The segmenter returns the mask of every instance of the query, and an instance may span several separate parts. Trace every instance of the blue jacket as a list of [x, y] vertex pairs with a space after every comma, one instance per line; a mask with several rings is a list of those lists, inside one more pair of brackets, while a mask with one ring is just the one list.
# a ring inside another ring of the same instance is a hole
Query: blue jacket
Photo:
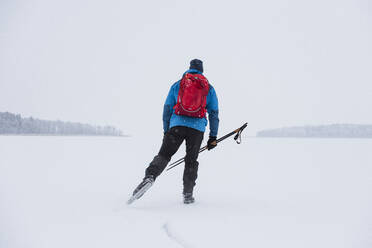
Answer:
[[[184, 126], [188, 127], [204, 132], [208, 122], [206, 118], [197, 118], [185, 116], [177, 115], [175, 114], [173, 109], [177, 102], [178, 93], [180, 88], [180, 80], [175, 83], [171, 87], [167, 97], [164, 105], [163, 116], [163, 128], [165, 133], [171, 128], [175, 126]], [[209, 84], [209, 91], [206, 100], [206, 108], [208, 113], [208, 117], [210, 124], [210, 136], [217, 136], [219, 123], [218, 112], [218, 101], [216, 93], [212, 85]], [[202, 74], [199, 70], [191, 69], [184, 73]]]

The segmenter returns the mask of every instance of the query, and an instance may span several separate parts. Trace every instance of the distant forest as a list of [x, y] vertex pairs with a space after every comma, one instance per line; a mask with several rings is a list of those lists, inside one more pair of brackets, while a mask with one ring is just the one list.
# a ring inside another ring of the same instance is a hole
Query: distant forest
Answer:
[[310, 137], [333, 138], [372, 138], [372, 125], [345, 124], [331, 124], [333, 125], [312, 126], [308, 126], [288, 127], [275, 129], [265, 130], [261, 131], [257, 133], [257, 137]]
[[75, 123], [73, 122], [53, 121], [36, 119], [31, 117], [27, 118], [23, 118], [18, 114], [14, 114], [7, 112], [0, 112], [0, 134], [34, 135], [91, 135], [114, 136], [123, 136], [122, 132], [114, 127], [110, 126], [95, 126], [87, 124]]

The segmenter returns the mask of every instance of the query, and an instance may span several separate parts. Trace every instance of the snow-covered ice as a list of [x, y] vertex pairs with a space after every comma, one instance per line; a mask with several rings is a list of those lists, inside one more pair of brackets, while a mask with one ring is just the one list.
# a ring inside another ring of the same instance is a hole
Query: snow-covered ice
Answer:
[[[142, 179], [145, 168], [159, 148], [161, 137], [144, 138], [84, 137], [44, 137], [0, 136], [0, 248], [22, 248], [143, 247], [240, 247], [271, 248], [275, 247], [296, 248], [372, 248], [372, 139], [307, 139], [243, 138], [243, 143], [238, 145], [231, 139], [225, 141], [212, 151], [201, 153], [199, 176], [195, 192], [196, 204], [182, 205], [182, 165], [162, 174], [151, 189], [139, 200], [129, 206], [125, 204], [134, 188]], [[183, 147], [174, 159], [183, 156]]]

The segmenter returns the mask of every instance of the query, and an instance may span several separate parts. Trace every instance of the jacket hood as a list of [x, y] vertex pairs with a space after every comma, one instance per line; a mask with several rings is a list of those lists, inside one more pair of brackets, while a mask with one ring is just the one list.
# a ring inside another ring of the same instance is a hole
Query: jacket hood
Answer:
[[195, 74], [199, 74], [203, 75], [204, 74], [200, 71], [195, 69], [190, 69], [186, 71], [183, 75], [183, 76], [188, 73]]

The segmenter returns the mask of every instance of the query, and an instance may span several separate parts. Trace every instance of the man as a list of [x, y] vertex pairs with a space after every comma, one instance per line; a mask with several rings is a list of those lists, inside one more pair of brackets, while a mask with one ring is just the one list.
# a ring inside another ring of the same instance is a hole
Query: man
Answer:
[[161, 148], [157, 156], [155, 156], [145, 172], [145, 177], [135, 190], [133, 194], [134, 195], [147, 184], [152, 185], [156, 178], [160, 175], [167, 165], [171, 158], [177, 151], [184, 140], [186, 141], [186, 149], [185, 164], [183, 176], [183, 199], [185, 204], [194, 203], [193, 191], [197, 177], [198, 167], [199, 163], [197, 161], [198, 156], [207, 123], [205, 112], [208, 112], [208, 116], [210, 127], [209, 139], [207, 143], [208, 150], [212, 149], [217, 146], [216, 139], [219, 125], [218, 110], [218, 101], [216, 93], [214, 89], [203, 75], [203, 64], [201, 60], [195, 59], [190, 62], [190, 68], [183, 75], [182, 79], [173, 84], [165, 101], [163, 113], [163, 122], [164, 136]]

